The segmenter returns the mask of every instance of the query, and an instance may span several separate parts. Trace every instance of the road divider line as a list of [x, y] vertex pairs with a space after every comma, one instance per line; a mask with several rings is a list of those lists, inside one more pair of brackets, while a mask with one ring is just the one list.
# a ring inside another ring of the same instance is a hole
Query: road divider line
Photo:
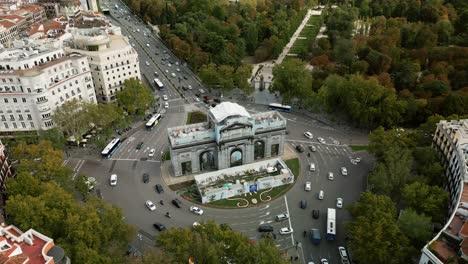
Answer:
[[[289, 209], [286, 194], [284, 197], [286, 209], [286, 211], [289, 216], [288, 220], [289, 224], [289, 227], [292, 228], [291, 220], [291, 216], [289, 212]], [[294, 244], [294, 238], [292, 233], [291, 235], [291, 240], [293, 246]]]

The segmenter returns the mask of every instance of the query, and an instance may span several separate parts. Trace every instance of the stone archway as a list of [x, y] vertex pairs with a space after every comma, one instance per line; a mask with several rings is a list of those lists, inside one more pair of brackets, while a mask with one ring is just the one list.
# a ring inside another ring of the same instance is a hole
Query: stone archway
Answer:
[[237, 148], [233, 150], [230, 155], [230, 167], [232, 167], [239, 166], [243, 164], [243, 153], [241, 149]]
[[264, 158], [265, 156], [265, 142], [261, 140], [254, 142], [254, 158], [255, 160]]
[[214, 152], [210, 150], [202, 152], [199, 156], [200, 170], [201, 171], [214, 169], [215, 167], [215, 161]]

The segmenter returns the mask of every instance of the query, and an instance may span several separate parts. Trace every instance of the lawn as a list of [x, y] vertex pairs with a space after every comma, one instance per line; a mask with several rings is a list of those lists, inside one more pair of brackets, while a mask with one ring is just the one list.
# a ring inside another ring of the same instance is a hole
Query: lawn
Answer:
[[354, 151], [367, 151], [369, 147], [368, 145], [350, 145], [351, 149]]
[[192, 124], [206, 122], [207, 120], [207, 116], [203, 112], [197, 111], [193, 111], [195, 112], [189, 112], [187, 115], [187, 124]]
[[299, 35], [299, 37], [304, 37], [307, 39], [296, 39], [289, 53], [296, 54], [300, 52], [303, 48], [307, 48], [308, 47], [310, 42], [314, 40], [318, 33], [320, 29], [322, 23], [321, 16], [311, 16], [307, 23], [309, 25], [313, 25], [311, 26], [305, 26]]

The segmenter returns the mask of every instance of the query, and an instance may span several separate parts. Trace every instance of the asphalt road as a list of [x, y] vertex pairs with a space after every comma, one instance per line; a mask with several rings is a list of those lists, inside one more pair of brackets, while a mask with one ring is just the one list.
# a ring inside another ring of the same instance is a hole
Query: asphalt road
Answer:
[[[147, 28], [133, 16], [128, 20], [129, 13], [123, 14], [111, 8], [113, 22], [122, 27], [123, 34], [131, 37], [130, 42], [134, 44], [139, 56], [142, 75], [151, 81], [156, 71], [165, 85], [164, 91], [155, 91], [155, 94], [168, 96], [169, 107], [163, 111], [163, 118], [153, 130], [149, 131], [142, 126], [135, 128], [110, 159], [85, 159], [77, 157], [67, 160], [66, 165], [74, 169], [75, 174], [82, 173], [97, 178], [97, 189], [101, 189], [104, 199], [122, 208], [127, 222], [136, 226], [141, 234], [150, 240], [157, 232], [151, 225], [156, 222], [162, 223], [168, 227], [190, 227], [195, 222], [212, 219], [219, 223], [227, 223], [235, 230], [254, 240], [262, 236], [256, 229], [262, 224], [272, 224], [278, 237], [274, 240], [280, 249], [295, 247], [296, 241], [300, 243], [299, 251], [305, 261], [313, 261], [318, 264], [321, 258], [327, 258], [330, 263], [340, 263], [337, 247], [345, 244], [344, 224], [351, 219], [346, 207], [358, 199], [360, 192], [365, 189], [366, 176], [372, 164], [371, 157], [354, 153], [343, 143], [352, 144], [354, 136], [337, 130], [312, 119], [290, 113], [283, 113], [288, 120], [287, 144], [294, 146], [299, 144], [316, 146], [317, 150], [308, 157], [306, 152], [297, 154], [301, 161], [301, 174], [294, 186], [287, 194], [265, 205], [250, 208], [225, 210], [201, 206], [205, 212], [201, 217], [188, 211], [191, 203], [182, 199], [183, 205], [179, 210], [169, 202], [178, 196], [166, 186], [160, 176], [161, 152], [167, 149], [168, 144], [166, 128], [184, 124], [186, 104], [193, 104], [207, 111], [203, 104], [195, 100], [198, 89], [203, 88], [188, 67], [184, 66], [184, 62], [174, 57], [158, 38], [152, 36]], [[326, 214], [327, 208], [335, 208], [337, 196], [344, 199], [344, 209], [337, 209], [337, 238], [334, 242], [323, 239], [319, 246], [313, 246], [309, 239], [303, 237], [303, 231], [318, 228], [325, 238]], [[251, 112], [267, 111], [267, 107], [258, 105], [239, 102]], [[273, 217], [286, 211], [291, 215], [288, 221], [276, 222]], [[294, 230], [294, 234], [282, 236], [278, 234], [279, 228], [291, 226]], [[179, 61], [179, 65], [160, 64], [163, 54], [169, 54], [172, 64]], [[114, 173], [118, 175], [118, 185], [114, 187], [109, 186], [109, 176]], [[158, 207], [153, 213], [145, 207], [145, 200], [151, 200]], [[153, 186], [157, 183], [162, 184], [166, 191], [162, 194], [158, 194]], [[312, 209], [320, 209], [320, 216], [318, 220], [313, 219], [311, 213]], [[298, 207], [301, 199], [308, 200], [308, 206], [305, 210]], [[150, 183], [142, 183], [142, 173], [150, 174]], [[312, 182], [312, 189], [309, 193], [303, 189], [306, 181]], [[317, 200], [318, 190], [325, 190], [325, 200]], [[363, 158], [359, 164], [351, 164], [350, 159], [359, 156]], [[303, 136], [304, 131], [309, 131], [314, 134], [314, 139], [308, 139]], [[348, 176], [342, 176], [339, 169], [344, 165], [348, 170]], [[315, 172], [308, 171], [310, 162], [315, 162], [317, 167]], [[332, 182], [326, 176], [329, 171], [334, 172], [335, 178]], [[187, 80], [176, 78], [171, 77], [172, 71], [178, 76], [186, 76]], [[178, 87], [191, 85], [194, 89], [185, 91]], [[154, 148], [156, 152], [153, 158], [148, 157], [149, 150]], [[324, 137], [326, 144], [318, 143], [316, 137]], [[141, 142], [145, 142], [141, 150], [136, 150], [136, 145]], [[164, 217], [165, 212], [170, 212], [171, 218]], [[164, 200], [164, 205], [159, 205], [159, 200]]]

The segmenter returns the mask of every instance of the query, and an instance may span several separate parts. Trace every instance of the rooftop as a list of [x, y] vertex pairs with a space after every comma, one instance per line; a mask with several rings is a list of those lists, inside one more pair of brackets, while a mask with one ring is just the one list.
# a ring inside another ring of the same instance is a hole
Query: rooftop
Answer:
[[222, 102], [215, 107], [210, 110], [210, 113], [213, 117], [215, 122], [218, 123], [222, 122], [225, 118], [232, 116], [242, 116], [249, 117], [250, 119], [251, 116], [244, 107], [243, 107], [236, 103], [228, 102]]

